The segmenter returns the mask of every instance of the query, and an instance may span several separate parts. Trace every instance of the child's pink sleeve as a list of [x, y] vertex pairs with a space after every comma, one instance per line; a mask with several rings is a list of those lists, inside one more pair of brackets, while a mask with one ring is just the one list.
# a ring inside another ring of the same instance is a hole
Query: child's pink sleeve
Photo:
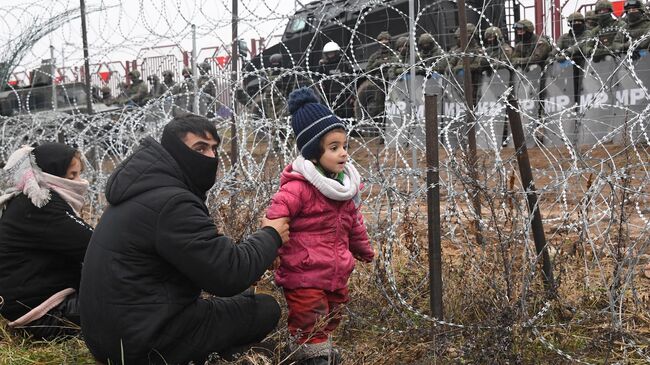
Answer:
[[302, 187], [300, 181], [292, 181], [282, 186], [279, 191], [275, 193], [267, 210], [266, 215], [267, 219], [275, 219], [285, 217], [293, 218], [301, 211], [303, 199], [301, 199], [302, 191]]
[[358, 208], [349, 237], [350, 247], [350, 251], [352, 252], [353, 256], [365, 262], [371, 262], [374, 257], [374, 252], [370, 246], [369, 239], [362, 214]]

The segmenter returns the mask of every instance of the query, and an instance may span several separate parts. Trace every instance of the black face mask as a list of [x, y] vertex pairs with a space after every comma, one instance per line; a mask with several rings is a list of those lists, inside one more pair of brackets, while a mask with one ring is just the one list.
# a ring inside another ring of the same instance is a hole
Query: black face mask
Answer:
[[585, 28], [586, 28], [584, 23], [573, 23], [571, 27], [574, 35], [578, 35], [582, 34], [585, 30]]
[[520, 36], [516, 34], [515, 33], [516, 41], [519, 42], [529, 43], [531, 39], [532, 35], [533, 34], [527, 31], [522, 35]]
[[630, 23], [635, 23], [640, 20], [643, 16], [643, 13], [639, 12], [634, 12], [632, 13], [628, 12], [627, 15], [627, 17]]
[[205, 156], [191, 149], [179, 138], [174, 134], [164, 131], [161, 140], [161, 144], [170, 154], [179, 165], [186, 177], [191, 190], [200, 197], [204, 199], [206, 192], [215, 184], [218, 165], [218, 159]]

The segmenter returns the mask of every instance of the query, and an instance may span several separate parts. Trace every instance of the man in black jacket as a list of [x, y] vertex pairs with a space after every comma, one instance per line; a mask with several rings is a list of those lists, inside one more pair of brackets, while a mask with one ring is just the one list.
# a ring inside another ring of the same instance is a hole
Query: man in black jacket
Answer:
[[[266, 269], [271, 266], [282, 243], [288, 239], [288, 220], [264, 220], [261, 228], [237, 245], [231, 238], [219, 234], [205, 204], [206, 193], [215, 182], [218, 161], [216, 157], [219, 139], [216, 129], [207, 119], [196, 116], [185, 116], [173, 120], [166, 126], [160, 144], [151, 138], [145, 139], [136, 151], [118, 166], [107, 182], [106, 198], [110, 205], [103, 214], [92, 237], [84, 262], [80, 294], [82, 329], [87, 346], [98, 361], [116, 364], [185, 363], [192, 360], [201, 365], [211, 352], [227, 352], [233, 348], [261, 340], [275, 327], [280, 316], [279, 305], [270, 295], [238, 295], [259, 279]], [[201, 289], [218, 296], [207, 299], [201, 297]]]

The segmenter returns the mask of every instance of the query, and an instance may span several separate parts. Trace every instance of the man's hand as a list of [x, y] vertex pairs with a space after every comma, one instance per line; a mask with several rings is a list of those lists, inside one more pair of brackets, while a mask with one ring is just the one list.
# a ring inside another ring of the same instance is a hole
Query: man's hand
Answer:
[[289, 218], [285, 217], [276, 219], [269, 219], [265, 217], [261, 221], [261, 226], [266, 227], [268, 226], [274, 228], [282, 238], [282, 244], [286, 243], [289, 239]]
[[276, 257], [271, 266], [269, 269], [269, 270], [273, 271], [278, 269], [281, 263], [281, 260], [279, 256], [277, 257]]

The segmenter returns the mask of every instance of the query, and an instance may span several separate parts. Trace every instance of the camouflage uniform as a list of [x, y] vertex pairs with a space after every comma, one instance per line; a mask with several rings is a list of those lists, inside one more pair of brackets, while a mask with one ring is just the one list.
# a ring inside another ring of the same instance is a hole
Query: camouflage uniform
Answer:
[[423, 75], [435, 64], [433, 71], [440, 72], [439, 62], [443, 53], [436, 43], [432, 35], [428, 33], [423, 33], [418, 40], [418, 53], [419, 62], [421, 66], [416, 69], [416, 73]]
[[166, 91], [172, 90], [172, 92], [175, 84], [174, 75], [173, 71], [167, 70], [163, 72], [163, 83], [162, 85], [163, 89], [163, 93], [168, 92]]
[[201, 92], [210, 96], [211, 101], [216, 95], [216, 89], [214, 83], [209, 75], [211, 68], [210, 64], [206, 61], [199, 65], [198, 66], [200, 74], [198, 81], [198, 87]]
[[129, 74], [131, 78], [131, 84], [127, 86], [126, 90], [127, 102], [130, 101], [138, 105], [142, 105], [148, 95], [148, 88], [145, 82], [140, 79], [141, 73], [137, 70], [132, 70]]
[[[450, 50], [453, 55], [449, 56], [447, 59], [440, 62], [439, 70], [450, 70], [455, 73], [464, 68], [463, 57], [457, 54], [462, 52], [460, 44], [460, 27], [454, 32], [457, 40], [457, 45]], [[469, 56], [471, 70], [478, 70], [479, 66], [478, 55], [482, 52], [480, 45], [477, 39], [478, 35], [475, 26], [469, 22], [467, 25], [467, 53], [473, 53], [478, 56]]]
[[101, 101], [106, 105], [111, 105], [112, 103], [111, 91], [110, 87], [106, 86], [103, 86], [100, 91], [101, 91]]
[[594, 61], [598, 61], [607, 55], [615, 53], [621, 50], [623, 46], [616, 38], [619, 30], [625, 28], [625, 23], [613, 17], [613, 5], [607, 0], [600, 0], [595, 4], [595, 9], [598, 19], [599, 25], [592, 29], [592, 33], [597, 39], [597, 41], [592, 40], [587, 43], [584, 48], [585, 57], [589, 57], [594, 51]]
[[262, 91], [262, 100], [264, 117], [275, 120], [282, 118], [286, 115], [285, 104], [285, 99], [287, 95], [287, 91], [282, 76], [283, 70], [281, 69], [282, 63], [282, 54], [273, 54], [270, 59], [271, 68], [266, 70], [266, 83]]
[[381, 47], [369, 57], [365, 72], [370, 76], [359, 87], [357, 91], [357, 101], [355, 104], [355, 116], [362, 119], [364, 110], [369, 116], [374, 117], [383, 113], [387, 89], [383, 81], [388, 80], [391, 73], [390, 71], [400, 60], [395, 51], [390, 48], [391, 36], [388, 32], [383, 31], [376, 38]]
[[381, 76], [385, 79], [388, 74], [388, 70], [380, 66], [385, 64], [398, 63], [399, 59], [395, 51], [390, 48], [391, 35], [387, 32], [382, 32], [378, 35], [377, 39], [380, 44], [380, 49], [378, 50], [369, 57], [366, 68], [366, 72], [374, 76]]
[[522, 36], [514, 35], [517, 42], [514, 48], [512, 59], [512, 63], [515, 65], [525, 66], [529, 64], [544, 63], [547, 59], [552, 49], [551, 45], [547, 38], [543, 36], [538, 38], [534, 33], [534, 26], [531, 21], [524, 19], [514, 24], [515, 31], [523, 29], [525, 34]]
[[[650, 32], [650, 20], [647, 16], [644, 4], [639, 0], [627, 0], [624, 5], [626, 14], [627, 21], [623, 31], [619, 31], [615, 40], [616, 45], [621, 43], [620, 50], [627, 50], [631, 44], [640, 39], [646, 34]], [[647, 50], [650, 45], [650, 38], [646, 38], [637, 45], [636, 49], [639, 50], [643, 49]]]
[[491, 60], [495, 60], [508, 63], [511, 57], [512, 57], [513, 51], [512, 47], [505, 42], [501, 30], [497, 27], [490, 27], [485, 31], [484, 44], [485, 49], [481, 51], [488, 57], [477, 57], [474, 64], [478, 63], [478, 68], [485, 70], [487, 69], [503, 67], [500, 63], [495, 63]]
[[[586, 44], [586, 40], [592, 37], [592, 34], [586, 27], [584, 16], [580, 13], [575, 12], [568, 16], [568, 21], [570, 29], [569, 32], [563, 35], [558, 39], [557, 46], [560, 50], [563, 50], [566, 55], [571, 58], [582, 56], [582, 49]], [[561, 53], [554, 49], [552, 54], [561, 56]]]
[[409, 38], [405, 36], [401, 36], [396, 42], [395, 46], [398, 52], [399, 56], [399, 64], [392, 66], [389, 72], [389, 77], [393, 79], [398, 77], [404, 73], [408, 68], [410, 62], [409, 57], [410, 57], [409, 50]]
[[164, 92], [164, 85], [161, 84], [158, 76], [156, 75], [150, 75], [147, 79], [151, 85], [151, 89], [149, 91], [149, 95], [148, 95], [150, 99], [154, 99], [160, 97]]

